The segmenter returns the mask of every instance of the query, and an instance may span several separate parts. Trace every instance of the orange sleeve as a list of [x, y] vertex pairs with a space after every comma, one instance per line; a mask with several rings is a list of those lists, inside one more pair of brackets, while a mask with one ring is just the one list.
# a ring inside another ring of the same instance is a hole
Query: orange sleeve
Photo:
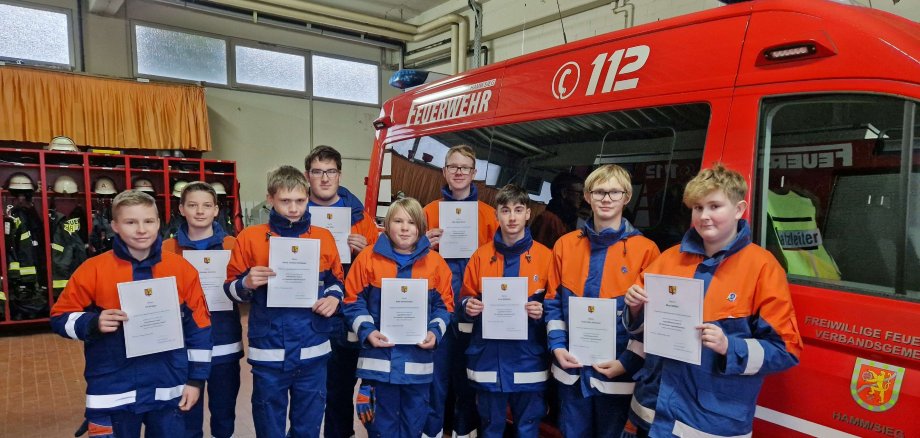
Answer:
[[176, 285], [179, 287], [179, 294], [183, 301], [193, 313], [193, 318], [200, 329], [211, 325], [209, 312], [202, 287], [201, 286], [198, 272], [190, 263], [183, 259], [179, 259], [175, 263], [180, 264], [180, 268], [182, 273], [181, 279], [181, 283]]
[[[755, 312], [772, 327], [783, 340], [788, 352], [799, 358], [804, 348], [802, 339], [799, 331], [788, 285], [787, 276], [780, 264], [773, 259], [767, 262], [759, 276], [755, 301]], [[767, 253], [767, 257], [773, 257]]]
[[329, 270], [332, 274], [340, 283], [344, 282], [344, 273], [335, 241], [330, 232], [324, 229], [321, 230], [326, 231], [321, 234], [321, 257], [323, 262], [321, 268], [320, 266], [321, 271]]
[[480, 252], [483, 247], [479, 247], [470, 258], [464, 273], [461, 293], [461, 297], [477, 297], [481, 288], [481, 268], [480, 270], [481, 259]]
[[345, 287], [345, 295], [344, 302], [347, 304], [353, 303], [357, 300], [358, 294], [362, 292], [368, 284], [366, 277], [366, 266], [370, 261], [370, 257], [374, 248], [369, 246], [360, 252], [353, 262], [344, 283]]
[[87, 307], [95, 301], [95, 291], [97, 290], [95, 282], [94, 267], [95, 263], [91, 261], [83, 264], [74, 272], [60, 296], [54, 304], [51, 310], [51, 316], [53, 317], [72, 312], [81, 312]]
[[451, 282], [451, 271], [445, 260], [436, 254], [437, 258], [437, 288], [446, 307], [449, 313], [454, 313], [454, 305], [453, 292]]
[[249, 253], [251, 250], [250, 243], [245, 229], [236, 240], [231, 252], [231, 256], [227, 268], [227, 278], [226, 282], [231, 282], [237, 279], [251, 268]]
[[439, 201], [435, 200], [425, 206], [423, 210], [426, 217], [427, 227], [428, 230], [439, 228], [439, 206], [438, 208]]
[[561, 283], [563, 260], [565, 250], [564, 249], [564, 242], [561, 238], [557, 242], [552, 251], [552, 264], [549, 269], [548, 274], [548, 281], [545, 299], [555, 299], [557, 290]]
[[363, 219], [352, 226], [351, 232], [354, 234], [358, 234], [364, 236], [368, 243], [368, 246], [373, 246], [376, 242], [380, 233], [374, 220], [365, 212]]
[[179, 246], [175, 238], [171, 238], [162, 242], [162, 251], [165, 251], [181, 255], [182, 254], [182, 250]]

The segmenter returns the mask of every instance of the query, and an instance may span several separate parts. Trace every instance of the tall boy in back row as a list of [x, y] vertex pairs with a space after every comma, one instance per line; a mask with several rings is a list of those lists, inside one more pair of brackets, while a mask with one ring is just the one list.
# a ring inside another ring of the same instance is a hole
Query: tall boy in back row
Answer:
[[[147, 436], [164, 437], [182, 437], [185, 432], [184, 413], [197, 403], [204, 380], [209, 376], [212, 344], [209, 316], [197, 272], [193, 266], [179, 255], [161, 251], [160, 222], [154, 198], [140, 191], [128, 190], [114, 197], [112, 208], [112, 227], [115, 233], [113, 249], [83, 263], [74, 273], [51, 312], [52, 329], [61, 336], [84, 341], [86, 391], [86, 416], [90, 437], [119, 438], [139, 437], [143, 424]], [[185, 348], [127, 358], [124, 324], [131, 316], [122, 311], [117, 283], [175, 277], [180, 307]]]
[[[319, 437], [326, 397], [326, 364], [331, 351], [330, 334], [333, 328], [330, 318], [337, 310], [343, 298], [343, 273], [335, 242], [329, 230], [312, 226], [307, 208], [308, 194], [307, 182], [302, 172], [291, 166], [282, 166], [269, 173], [267, 201], [272, 207], [269, 223], [247, 227], [238, 235], [227, 270], [228, 277], [224, 287], [229, 297], [235, 302], [252, 302], [248, 327], [249, 349], [247, 354], [253, 375], [252, 414], [258, 437], [284, 437], [290, 396], [290, 436], [295, 437]], [[319, 281], [318, 298], [311, 308], [267, 307], [268, 278], [275, 276], [275, 272], [268, 268], [271, 236], [314, 239], [320, 240]]]

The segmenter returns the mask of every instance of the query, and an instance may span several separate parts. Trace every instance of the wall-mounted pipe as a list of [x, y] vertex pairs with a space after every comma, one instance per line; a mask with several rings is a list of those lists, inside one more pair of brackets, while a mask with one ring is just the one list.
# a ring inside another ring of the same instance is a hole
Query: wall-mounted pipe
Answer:
[[635, 5], [629, 2], [631, 0], [622, 0], [622, 4], [620, 4], [620, 0], [616, 0], [616, 5], [613, 10], [614, 15], [621, 13], [625, 14], [624, 29], [634, 27], [635, 11]]

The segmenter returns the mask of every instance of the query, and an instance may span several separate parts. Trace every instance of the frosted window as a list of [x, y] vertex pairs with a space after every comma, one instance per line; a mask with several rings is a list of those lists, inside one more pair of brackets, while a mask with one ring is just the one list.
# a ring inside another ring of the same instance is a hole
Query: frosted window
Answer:
[[138, 74], [159, 76], [221, 84], [227, 84], [227, 71], [226, 44], [224, 40], [186, 33], [137, 25], [135, 29]]
[[44, 10], [0, 4], [0, 57], [60, 64], [71, 65], [71, 60], [68, 18], [66, 14]]
[[373, 104], [379, 104], [379, 73], [377, 65], [313, 55], [312, 62], [313, 96]]
[[299, 91], [306, 91], [305, 62], [304, 56], [240, 46], [235, 46], [236, 83]]

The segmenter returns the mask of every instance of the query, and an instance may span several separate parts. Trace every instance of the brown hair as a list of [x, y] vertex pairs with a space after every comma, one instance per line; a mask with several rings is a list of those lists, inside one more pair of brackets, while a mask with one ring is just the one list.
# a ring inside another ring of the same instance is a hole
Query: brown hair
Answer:
[[445, 167], [448, 160], [453, 153], [458, 153], [464, 156], [473, 160], [473, 166], [475, 169], [476, 159], [476, 154], [474, 149], [470, 145], [462, 144], [451, 147], [447, 152], [445, 156]]
[[311, 153], [305, 158], [304, 165], [305, 171], [309, 171], [311, 165], [314, 160], [325, 161], [331, 160], [334, 161], [338, 170], [342, 170], [342, 159], [341, 155], [337, 150], [330, 146], [324, 145], [319, 145], [311, 151]]
[[269, 172], [267, 186], [268, 194], [274, 196], [279, 190], [284, 189], [289, 191], [293, 191], [299, 188], [307, 192], [308, 183], [303, 173], [294, 167], [289, 165], [283, 165]]
[[507, 184], [498, 191], [495, 200], [495, 204], [496, 208], [503, 206], [508, 206], [516, 204], [520, 204], [527, 206], [530, 199], [529, 195], [522, 187], [515, 184]]
[[213, 197], [215, 205], [218, 203], [218, 199], [217, 194], [213, 187], [208, 183], [201, 181], [194, 181], [187, 184], [183, 189], [180, 196], [180, 204], [184, 205], [188, 194], [194, 191], [199, 191], [208, 192]]
[[694, 203], [716, 190], [722, 190], [731, 201], [736, 203], [742, 201], [746, 196], [748, 187], [744, 178], [739, 172], [729, 169], [720, 163], [715, 163], [711, 168], [703, 169], [690, 181], [686, 185], [683, 197], [684, 204], [689, 207]]

